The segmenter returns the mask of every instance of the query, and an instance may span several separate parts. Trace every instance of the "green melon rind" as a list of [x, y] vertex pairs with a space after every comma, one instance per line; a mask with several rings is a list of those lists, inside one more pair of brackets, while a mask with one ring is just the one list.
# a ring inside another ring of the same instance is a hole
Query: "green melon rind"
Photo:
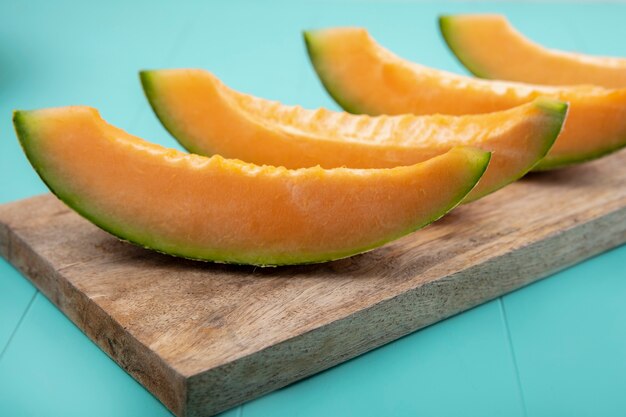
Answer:
[[155, 239], [147, 233], [143, 234], [139, 231], [133, 230], [132, 226], [125, 225], [112, 219], [107, 219], [97, 215], [83, 205], [81, 196], [70, 193], [55, 181], [53, 176], [46, 172], [45, 168], [36, 151], [36, 135], [32, 134], [31, 130], [36, 121], [29, 120], [29, 111], [14, 111], [13, 122], [19, 142], [27, 158], [40, 178], [55, 196], [80, 215], [101, 229], [126, 242], [162, 253], [175, 256], [191, 259], [204, 260], [190, 256], [185, 256], [174, 249], [170, 250], [161, 250], [148, 243]]
[[541, 110], [550, 118], [546, 131], [544, 146], [536, 163], [520, 176], [516, 180], [522, 177], [532, 170], [534, 170], [543, 162], [559, 136], [566, 121], [569, 108], [569, 104], [568, 103], [546, 98], [542, 98], [534, 101], [534, 105]]
[[275, 255], [260, 255], [252, 253], [246, 254], [191, 247], [186, 247], [173, 243], [167, 243], [157, 240], [145, 231], [134, 230], [130, 225], [100, 216], [89, 209], [88, 203], [83, 202], [80, 195], [72, 195], [48, 173], [37, 152], [37, 135], [32, 133], [32, 128], [37, 122], [29, 117], [32, 112], [22, 111], [15, 111], [13, 121], [20, 144], [29, 161], [42, 180], [57, 197], [76, 212], [103, 230], [124, 241], [165, 254], [193, 260], [208, 261], [220, 263], [262, 266], [276, 266], [320, 263], [348, 257], [374, 249], [388, 242], [417, 230], [437, 220], [458, 205], [463, 198], [471, 191], [487, 168], [491, 153], [475, 150], [468, 150], [468, 164], [472, 165], [473, 175], [465, 186], [460, 188], [460, 192], [448, 207], [424, 221], [418, 223], [410, 228], [384, 238], [379, 241], [364, 247], [324, 254], [307, 255], [303, 254]]
[[[161, 98], [158, 91], [158, 70], [152, 71], [141, 71], [140, 76], [141, 82], [146, 96], [154, 112], [167, 131], [189, 152], [207, 156], [206, 152], [194, 146], [194, 140], [187, 138], [183, 130], [178, 128], [179, 124], [170, 115], [167, 104]], [[538, 109], [548, 116], [549, 121], [543, 139], [544, 146], [536, 156], [536, 163], [521, 172], [515, 177], [507, 180], [497, 188], [485, 193], [477, 194], [465, 199], [462, 203], [468, 203], [476, 200], [494, 192], [517, 180], [522, 177], [544, 158], [554, 143], [561, 129], [568, 108], [567, 104], [556, 100], [546, 99], [541, 99], [536, 102]], [[305, 32], [305, 39], [307, 39], [309, 32]]]
[[179, 124], [174, 121], [168, 111], [168, 106], [162, 102], [161, 98], [157, 90], [155, 79], [158, 75], [158, 70], [153, 71], [147, 70], [143, 70], [139, 72], [140, 79], [144, 93], [154, 113], [162, 125], [174, 139], [175, 139], [189, 152], [209, 156], [204, 152], [194, 146], [194, 140], [188, 140], [184, 131], [177, 128]]
[[[304, 31], [303, 33], [305, 42], [310, 60], [323, 86], [330, 96], [345, 110], [353, 114], [367, 113], [357, 104], [350, 102], [343, 97], [341, 86], [334, 83], [332, 75], [327, 73], [325, 68], [326, 64], [322, 58], [321, 50], [324, 47], [318, 43], [316, 39], [316, 33], [319, 31]], [[559, 101], [546, 99], [541, 101], [538, 107], [543, 111], [553, 116], [554, 123], [549, 126], [545, 135], [545, 146], [537, 157], [537, 162], [534, 166], [523, 172], [517, 177], [503, 184], [499, 189], [522, 177], [528, 172], [535, 169], [543, 163], [543, 160], [555, 142], [562, 128], [568, 108], [567, 104]], [[442, 16], [440, 19], [440, 24], [442, 28], [442, 33], [447, 33], [447, 29], [450, 25], [451, 16]], [[488, 194], [474, 196], [463, 203], [470, 203]], [[496, 189], [490, 192], [498, 191]]]
[[472, 74], [477, 77], [487, 79], [493, 78], [491, 76], [472, 60], [472, 56], [464, 51], [463, 48], [458, 45], [456, 41], [457, 37], [455, 33], [455, 15], [441, 15], [438, 20], [440, 32], [446, 44], [458, 61]]
[[[327, 74], [321, 54], [322, 46], [317, 43], [315, 37], [316, 31], [308, 31], [304, 33], [310, 59], [316, 72], [324, 87], [335, 101], [345, 110], [355, 114], [362, 113], [368, 114], [368, 112], [360, 108], [358, 104], [350, 103], [342, 97], [341, 86], [334, 83], [332, 75]], [[617, 145], [594, 152], [582, 154], [574, 156], [570, 155], [561, 157], [556, 157], [546, 156], [533, 167], [530, 171], [543, 171], [557, 169], [594, 160], [617, 151], [626, 147], [626, 136]], [[454, 20], [455, 16], [440, 16], [439, 23], [443, 37], [452, 51], [466, 68], [475, 75], [482, 78], [490, 78], [487, 74], [480, 71], [476, 66], [472, 64], [471, 59], [465, 56], [456, 45], [454, 39]]]
[[308, 55], [312, 65], [323, 87], [335, 102], [345, 111], [354, 114], [368, 114], [368, 112], [357, 104], [343, 97], [341, 93], [341, 86], [334, 83], [332, 78], [324, 69], [324, 60], [321, 59], [318, 42], [317, 43], [316, 34], [320, 31], [312, 30], [307, 31], [303, 31], [303, 36]]
[[541, 163], [556, 141], [560, 133], [565, 122], [569, 106], [568, 103], [550, 99], [536, 99], [533, 103], [544, 115], [547, 119], [545, 126], [545, 132], [542, 138], [542, 146], [535, 157], [535, 163], [531, 165], [525, 170], [519, 173], [516, 177], [508, 179], [501, 186], [481, 195], [472, 196], [472, 199], [467, 198], [462, 202], [465, 204], [475, 201], [500, 189], [516, 181], [521, 178]]
[[587, 162], [609, 155], [622, 149], [626, 148], [626, 135], [623, 140], [623, 141], [612, 147], [600, 150], [595, 152], [574, 156], [550, 157], [545, 158], [536, 165], [531, 171], [546, 171], [563, 168]]
[[[554, 157], [548, 156], [542, 159], [531, 171], [545, 171], [562, 168], [590, 161], [608, 155], [626, 147], [626, 135], [619, 143], [614, 146], [599, 150], [595, 152], [573, 156], [569, 155], [560, 157]], [[547, 108], [550, 106], [550, 102], [555, 103], [559, 103], [558, 101], [545, 99], [540, 99], [536, 102], [541, 102], [543, 106]]]
[[[494, 78], [487, 72], [479, 67], [481, 66], [474, 62], [470, 54], [466, 53], [456, 42], [457, 36], [455, 32], [455, 15], [445, 15], [439, 17], [439, 25], [442, 36], [449, 48], [463, 66], [474, 75], [481, 78], [488, 79]], [[595, 152], [571, 156], [554, 157], [548, 156], [539, 162], [531, 171], [544, 171], [562, 168], [590, 161], [607, 155], [626, 147], [626, 137], [616, 145], [605, 149], [599, 150]]]

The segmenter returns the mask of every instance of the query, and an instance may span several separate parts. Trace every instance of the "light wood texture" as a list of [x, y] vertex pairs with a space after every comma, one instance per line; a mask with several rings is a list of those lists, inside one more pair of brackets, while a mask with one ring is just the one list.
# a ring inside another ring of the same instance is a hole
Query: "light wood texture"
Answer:
[[77, 216], [50, 194], [0, 206], [0, 251], [97, 344], [179, 416], [210, 415], [332, 366], [425, 326], [503, 294], [626, 241], [626, 152], [591, 163], [555, 172], [535, 174], [484, 199], [458, 209], [430, 227], [370, 253], [327, 264], [266, 269], [195, 262], [168, 257], [121, 242]]

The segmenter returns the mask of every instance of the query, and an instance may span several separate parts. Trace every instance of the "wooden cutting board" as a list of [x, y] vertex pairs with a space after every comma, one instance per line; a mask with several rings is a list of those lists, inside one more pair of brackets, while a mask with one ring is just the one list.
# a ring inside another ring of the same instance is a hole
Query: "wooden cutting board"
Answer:
[[210, 415], [320, 371], [414, 331], [503, 294], [626, 241], [626, 151], [595, 162], [557, 172], [534, 174], [480, 201], [462, 207], [428, 228], [367, 254], [320, 265], [266, 269], [186, 261], [158, 254], [121, 242], [82, 219], [49, 194], [0, 206], [0, 253], [16, 266], [104, 351], [179, 416]]

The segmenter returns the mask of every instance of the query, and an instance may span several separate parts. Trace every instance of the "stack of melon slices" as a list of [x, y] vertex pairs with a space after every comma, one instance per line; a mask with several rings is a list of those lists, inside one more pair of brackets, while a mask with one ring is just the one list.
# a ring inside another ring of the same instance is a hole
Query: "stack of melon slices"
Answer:
[[626, 87], [626, 64], [623, 60], [590, 57], [546, 50], [519, 36], [501, 16], [448, 16], [440, 20], [443, 35], [460, 60], [479, 76], [511, 79], [519, 82], [478, 80], [432, 69], [401, 59], [377, 44], [363, 28], [335, 28], [304, 33], [310, 59], [328, 92], [348, 113], [325, 110], [308, 110], [254, 97], [230, 89], [207, 71], [190, 69], [145, 71], [140, 76], [147, 98], [163, 125], [191, 154], [156, 146], [106, 123], [93, 108], [73, 107], [15, 112], [14, 119], [17, 135], [31, 164], [51, 190], [69, 206], [101, 228], [122, 239], [171, 255], [194, 259], [267, 266], [329, 261], [367, 251], [418, 229], [440, 218], [460, 203], [474, 201], [518, 179], [532, 169], [552, 169], [596, 158], [626, 146], [626, 89], [609, 89], [588, 85], [558, 87], [524, 84], [520, 80], [552, 85], [593, 83], [613, 88]]

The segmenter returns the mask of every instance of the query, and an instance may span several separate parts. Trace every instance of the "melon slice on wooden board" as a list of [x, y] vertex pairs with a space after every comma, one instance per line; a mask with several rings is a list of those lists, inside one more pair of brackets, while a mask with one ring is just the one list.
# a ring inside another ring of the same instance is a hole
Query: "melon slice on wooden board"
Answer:
[[504, 16], [493, 14], [446, 15], [439, 18], [440, 30], [448, 46], [465, 67], [475, 75], [483, 78], [507, 80], [550, 85], [592, 84], [609, 88], [626, 88], [626, 59], [594, 56], [555, 50], [546, 48], [530, 40], [514, 28]]
[[390, 169], [361, 170], [342, 168], [327, 170], [317, 167], [297, 170], [255, 165], [216, 156], [210, 158], [188, 154], [149, 143], [106, 123], [95, 110], [87, 107], [68, 107], [15, 113], [14, 122], [20, 142], [31, 164], [53, 192], [69, 206], [101, 228], [125, 240], [168, 254], [195, 259], [244, 264], [271, 265], [321, 262], [341, 258], [369, 250], [433, 222], [458, 204], [476, 184], [486, 169], [491, 154], [474, 148], [457, 148], [423, 163]]
[[493, 152], [489, 167], [479, 183], [464, 201], [469, 202], [488, 194], [521, 177], [546, 155], [559, 133], [566, 115], [567, 105], [558, 101], [540, 100], [509, 110], [483, 115], [461, 116], [417, 116], [411, 115], [374, 117], [329, 111], [325, 109], [309, 110], [255, 97], [232, 90], [209, 72], [197, 69], [150, 70], [141, 73], [142, 85], [155, 112], [166, 128], [190, 152], [205, 155], [219, 154], [225, 157], [241, 159], [252, 163], [299, 168], [319, 165], [324, 168], [346, 167], [355, 168], [387, 168], [418, 163], [444, 153], [458, 145], [472, 146]]
[[569, 102], [569, 112], [562, 132], [546, 157], [534, 169], [552, 169], [597, 158], [626, 146], [626, 89], [614, 90], [590, 86], [562, 87], [552, 87], [518, 83], [475, 79], [425, 67], [400, 58], [376, 43], [364, 28], [335, 28], [305, 32], [305, 40], [312, 63], [323, 84], [334, 99], [349, 112], [372, 114], [429, 114], [438, 113], [455, 115], [485, 113], [511, 108], [531, 101], [539, 97], [546, 97]]

